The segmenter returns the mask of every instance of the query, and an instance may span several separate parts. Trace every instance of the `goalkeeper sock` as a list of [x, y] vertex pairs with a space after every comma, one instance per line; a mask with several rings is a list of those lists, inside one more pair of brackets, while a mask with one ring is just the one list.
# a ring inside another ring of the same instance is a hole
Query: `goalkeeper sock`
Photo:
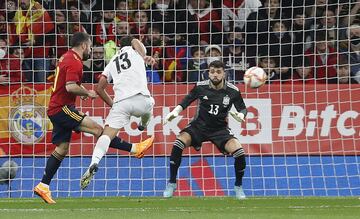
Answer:
[[235, 186], [241, 186], [242, 184], [242, 179], [244, 175], [244, 173], [246, 166], [245, 153], [243, 148], [240, 148], [234, 152], [233, 155], [234, 159], [235, 159], [234, 163], [235, 173], [236, 180], [235, 181]]
[[116, 149], [125, 151], [130, 152], [132, 147], [132, 144], [129, 143], [123, 140], [116, 136], [110, 143], [109, 147], [114, 148]]
[[107, 152], [111, 141], [110, 137], [106, 135], [102, 135], [98, 140], [94, 149], [93, 152], [92, 158], [90, 166], [95, 163], [98, 164], [102, 158]]
[[173, 146], [170, 158], [170, 178], [169, 182], [172, 183], [176, 183], [176, 179], [179, 166], [180, 167], [182, 155], [183, 150], [185, 147], [185, 145], [181, 140], [177, 139], [176, 140], [174, 143], [174, 146]]
[[55, 151], [53, 151], [46, 164], [45, 171], [45, 172], [41, 181], [44, 184], [49, 185], [54, 175], [57, 171], [61, 163], [65, 156], [64, 156], [60, 154]]

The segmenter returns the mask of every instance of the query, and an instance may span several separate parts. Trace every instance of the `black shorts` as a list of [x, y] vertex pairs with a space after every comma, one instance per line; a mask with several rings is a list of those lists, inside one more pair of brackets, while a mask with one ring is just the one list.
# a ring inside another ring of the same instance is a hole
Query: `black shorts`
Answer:
[[228, 140], [235, 138], [236, 139], [231, 131], [228, 127], [221, 129], [213, 131], [205, 128], [200, 127], [196, 122], [192, 122], [194, 123], [191, 123], [184, 129], [180, 132], [185, 132], [189, 134], [190, 135], [192, 140], [191, 144], [196, 150], [200, 150], [201, 147], [203, 142], [207, 141], [211, 141], [223, 154], [227, 154], [229, 153], [225, 150], [225, 146]]
[[73, 130], [79, 132], [78, 128], [82, 121], [85, 117], [86, 115], [83, 113], [78, 111], [75, 107], [71, 106], [64, 106], [60, 112], [54, 115], [50, 116], [49, 117], [49, 118], [53, 125], [52, 138], [52, 143], [56, 145], [58, 145], [61, 143], [66, 142], [70, 142], [72, 133]]

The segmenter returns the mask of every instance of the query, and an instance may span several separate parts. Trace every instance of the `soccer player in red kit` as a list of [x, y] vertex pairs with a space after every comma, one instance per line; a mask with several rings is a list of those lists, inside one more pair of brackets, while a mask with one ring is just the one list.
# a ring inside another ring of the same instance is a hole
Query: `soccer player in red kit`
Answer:
[[[71, 44], [72, 48], [68, 51], [59, 59], [59, 63], [56, 69], [56, 74], [53, 89], [48, 108], [48, 116], [53, 125], [52, 138], [52, 143], [57, 146], [49, 158], [46, 165], [45, 172], [41, 181], [34, 189], [34, 193], [40, 196], [45, 202], [50, 204], [55, 203], [51, 196], [49, 185], [53, 177], [60, 165], [62, 161], [67, 154], [69, 149], [69, 144], [71, 139], [72, 131], [81, 132], [86, 132], [98, 137], [102, 134], [103, 128], [84, 114], [75, 108], [76, 97], [79, 96], [83, 99], [89, 98], [94, 99], [98, 96], [95, 91], [86, 89], [81, 84], [83, 73], [83, 61], [87, 60], [90, 56], [91, 48], [91, 42], [90, 37], [87, 33], [79, 32], [72, 36]], [[111, 143], [110, 147], [123, 150], [134, 153], [136, 158], [142, 158], [145, 151], [151, 147], [153, 141], [153, 137], [136, 144], [131, 144], [116, 137]]]

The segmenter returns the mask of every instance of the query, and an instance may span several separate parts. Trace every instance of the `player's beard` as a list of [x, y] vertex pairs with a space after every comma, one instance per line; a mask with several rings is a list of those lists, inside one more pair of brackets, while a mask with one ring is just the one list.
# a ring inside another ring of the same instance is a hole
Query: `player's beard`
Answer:
[[82, 60], [85, 61], [86, 61], [90, 58], [90, 54], [89, 53], [85, 53], [84, 51]]
[[210, 79], [211, 83], [215, 86], [217, 86], [224, 81], [222, 80], [224, 79], [219, 80], [215, 80], [217, 81]]

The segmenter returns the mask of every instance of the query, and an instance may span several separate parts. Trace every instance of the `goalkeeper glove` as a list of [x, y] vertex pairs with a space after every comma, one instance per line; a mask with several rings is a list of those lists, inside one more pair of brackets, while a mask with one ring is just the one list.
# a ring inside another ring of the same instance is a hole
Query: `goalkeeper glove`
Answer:
[[182, 106], [178, 105], [176, 108], [165, 117], [165, 120], [163, 124], [165, 125], [166, 123], [171, 121], [178, 116], [181, 111], [183, 110]]
[[245, 115], [243, 113], [237, 112], [230, 112], [230, 115], [236, 120], [241, 123], [241, 122], [245, 122]]

